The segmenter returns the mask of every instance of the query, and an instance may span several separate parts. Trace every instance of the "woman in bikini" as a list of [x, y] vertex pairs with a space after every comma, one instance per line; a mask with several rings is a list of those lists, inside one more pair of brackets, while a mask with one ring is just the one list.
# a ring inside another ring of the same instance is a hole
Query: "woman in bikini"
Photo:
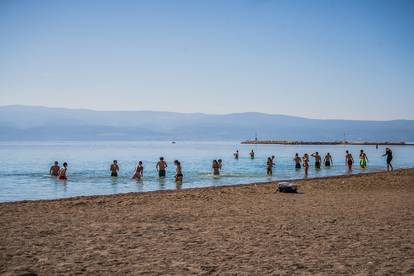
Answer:
[[135, 168], [134, 174], [132, 178], [132, 179], [139, 180], [143, 177], [143, 173], [144, 167], [142, 165], [142, 161], [139, 161]]
[[176, 171], [175, 180], [177, 182], [182, 182], [183, 178], [182, 170], [181, 165], [181, 163], [177, 160], [175, 160], [174, 163], [176, 167]]
[[309, 162], [309, 157], [307, 153], [306, 152], [302, 158], [304, 170], [305, 176], [309, 175], [308, 174]]

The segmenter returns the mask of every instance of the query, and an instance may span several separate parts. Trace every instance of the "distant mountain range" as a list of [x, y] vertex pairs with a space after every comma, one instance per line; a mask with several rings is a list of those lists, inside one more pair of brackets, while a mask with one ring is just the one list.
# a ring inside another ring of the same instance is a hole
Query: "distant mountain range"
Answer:
[[248, 112], [223, 115], [213, 115], [198, 113], [191, 114], [170, 112], [140, 111], [97, 111], [82, 109], [51, 108], [32, 106], [0, 106], [0, 140], [237, 140], [254, 139], [256, 134], [259, 139], [290, 140], [301, 140], [305, 141], [316, 140], [322, 141], [335, 140], [343, 140], [345, 134], [347, 140], [366, 141], [414, 141], [414, 120], [372, 121], [307, 119], [299, 117]]

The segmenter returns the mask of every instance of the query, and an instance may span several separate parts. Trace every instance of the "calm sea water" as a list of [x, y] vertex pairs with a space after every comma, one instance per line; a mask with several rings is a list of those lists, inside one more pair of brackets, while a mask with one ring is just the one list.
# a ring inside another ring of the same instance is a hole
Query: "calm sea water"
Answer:
[[[347, 174], [344, 158], [344, 153], [347, 148], [357, 161], [361, 147], [367, 153], [369, 160], [367, 169], [363, 170], [356, 166], [352, 173], [357, 173], [382, 170], [386, 168], [385, 158], [380, 156], [385, 152], [385, 147], [381, 146], [377, 149], [373, 146], [315, 146], [281, 145], [242, 145], [238, 142], [178, 142], [174, 145], [170, 142], [109, 142], [0, 142], [0, 202], [41, 199], [53, 199], [85, 195], [98, 195], [171, 189], [177, 189], [270, 181], [274, 180], [303, 178], [303, 170], [294, 169], [293, 155], [297, 152], [301, 155], [318, 151], [322, 156], [329, 151], [335, 160], [333, 167], [316, 170], [313, 165], [314, 161], [312, 157], [309, 177], [327, 176]], [[392, 146], [394, 157], [393, 163], [395, 168], [414, 167], [414, 147]], [[61, 165], [65, 160], [69, 164], [67, 181], [61, 181], [48, 176], [48, 170], [56, 159]], [[159, 156], [164, 156], [168, 164], [167, 177], [160, 180], [155, 169]], [[180, 160], [183, 168], [184, 180], [181, 185], [177, 185], [173, 178], [175, 170], [173, 163], [174, 158]], [[144, 178], [139, 182], [130, 179], [138, 159], [144, 162]], [[211, 164], [213, 159], [223, 159], [222, 175], [218, 178], [211, 175]], [[271, 177], [266, 175], [266, 157], [276, 155], [276, 165]], [[109, 167], [113, 159], [118, 159], [120, 168], [119, 178], [110, 178]], [[232, 154], [236, 149], [240, 149], [240, 160], [235, 160]], [[256, 158], [251, 160], [248, 154], [252, 148], [256, 152]]]

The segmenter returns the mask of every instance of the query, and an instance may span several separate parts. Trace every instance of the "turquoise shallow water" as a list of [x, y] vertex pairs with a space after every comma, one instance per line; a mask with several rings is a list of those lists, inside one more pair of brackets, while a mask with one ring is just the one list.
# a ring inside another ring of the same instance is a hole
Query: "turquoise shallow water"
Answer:
[[[53, 199], [85, 195], [99, 195], [132, 192], [141, 192], [158, 190], [227, 185], [276, 180], [303, 178], [303, 170], [294, 169], [293, 155], [297, 152], [302, 156], [306, 152], [310, 154], [317, 151], [323, 155], [329, 151], [335, 160], [332, 168], [316, 170], [313, 165], [314, 161], [312, 157], [309, 177], [327, 176], [347, 174], [344, 158], [344, 153], [347, 148], [357, 160], [361, 147], [367, 153], [369, 160], [367, 169], [363, 170], [356, 166], [352, 173], [356, 173], [385, 170], [385, 158], [380, 156], [385, 152], [385, 147], [381, 146], [377, 149], [373, 146], [309, 146], [287, 145], [242, 145], [238, 142], [178, 142], [174, 145], [170, 142], [112, 142], [0, 142], [0, 202], [41, 199]], [[394, 156], [393, 164], [395, 168], [414, 167], [414, 146], [393, 146], [392, 148]], [[48, 176], [48, 170], [54, 160], [69, 162], [68, 181], [60, 181]], [[164, 156], [169, 166], [166, 179], [160, 180], [154, 166], [160, 156]], [[174, 158], [180, 160], [183, 168], [184, 182], [178, 186], [173, 179], [175, 169], [173, 165]], [[142, 160], [144, 164], [144, 179], [138, 182], [131, 180], [134, 168], [138, 160]], [[222, 174], [218, 179], [211, 176], [211, 161], [219, 158], [223, 160]], [[276, 155], [276, 165], [271, 177], [266, 176], [266, 157]], [[120, 166], [119, 178], [110, 178], [109, 167], [113, 159], [117, 159]], [[240, 149], [240, 160], [235, 160], [232, 154], [236, 149]], [[256, 153], [256, 158], [251, 160], [248, 154], [252, 148]]]

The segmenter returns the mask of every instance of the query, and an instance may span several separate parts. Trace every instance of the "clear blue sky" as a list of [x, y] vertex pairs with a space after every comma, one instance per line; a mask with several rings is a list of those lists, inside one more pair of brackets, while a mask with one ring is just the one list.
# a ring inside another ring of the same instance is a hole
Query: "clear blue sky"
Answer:
[[84, 1], [78, 0], [28, 1], [0, 0], [0, 105], [19, 104], [111, 110], [157, 110], [187, 112], [226, 113], [252, 111], [303, 116], [314, 118], [372, 119], [414, 119], [414, 1], [382, 0], [270, 1], [261, 0], [215, 1]]

